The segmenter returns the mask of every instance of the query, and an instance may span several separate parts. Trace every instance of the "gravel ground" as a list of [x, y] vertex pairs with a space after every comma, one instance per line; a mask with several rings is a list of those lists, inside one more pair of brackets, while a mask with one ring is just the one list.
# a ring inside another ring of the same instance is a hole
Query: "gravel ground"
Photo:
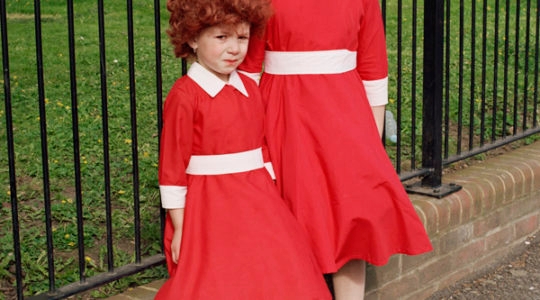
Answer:
[[510, 255], [499, 264], [477, 274], [473, 277], [459, 282], [443, 290], [439, 291], [426, 300], [480, 299], [529, 300], [529, 299], [540, 300], [540, 231], [531, 236], [525, 242], [524, 250]]

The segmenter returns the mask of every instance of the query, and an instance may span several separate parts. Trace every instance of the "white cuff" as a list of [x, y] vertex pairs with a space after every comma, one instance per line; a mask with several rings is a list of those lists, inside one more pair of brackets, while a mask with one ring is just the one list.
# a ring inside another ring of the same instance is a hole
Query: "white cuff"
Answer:
[[264, 166], [270, 175], [273, 180], [276, 180], [276, 178], [272, 163], [270, 162], [266, 162], [268, 163], [264, 163]]
[[185, 186], [166, 186], [160, 185], [161, 202], [163, 209], [171, 209], [184, 208], [186, 199], [187, 187]]
[[377, 106], [386, 105], [388, 102], [388, 77], [377, 80], [364, 80], [363, 82], [369, 102], [371, 106]]
[[252, 73], [240, 70], [238, 70], [238, 72], [243, 74], [254, 80], [257, 84], [258, 86], [260, 81], [261, 75], [261, 73]]

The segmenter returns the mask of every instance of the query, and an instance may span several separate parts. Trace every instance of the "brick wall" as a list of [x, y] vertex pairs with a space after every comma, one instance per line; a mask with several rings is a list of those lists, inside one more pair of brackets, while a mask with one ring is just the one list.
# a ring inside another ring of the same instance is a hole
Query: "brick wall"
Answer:
[[410, 195], [414, 205], [428, 232], [434, 248], [432, 252], [417, 256], [394, 255], [386, 266], [379, 267], [367, 266], [366, 300], [423, 299], [461, 279], [467, 278], [497, 263], [497, 261], [524, 246], [524, 238], [540, 229], [540, 141], [504, 154], [470, 166], [443, 177], [444, 183], [455, 183], [462, 186], [461, 190], [444, 198], [440, 199], [416, 195]]

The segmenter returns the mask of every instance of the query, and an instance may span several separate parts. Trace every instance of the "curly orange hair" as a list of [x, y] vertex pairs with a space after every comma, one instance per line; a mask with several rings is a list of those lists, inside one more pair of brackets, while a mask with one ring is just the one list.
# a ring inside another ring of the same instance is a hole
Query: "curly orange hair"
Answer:
[[194, 55], [192, 50], [188, 43], [196, 38], [202, 30], [215, 25], [234, 25], [246, 22], [250, 24], [250, 35], [262, 36], [267, 20], [272, 15], [271, 0], [168, 0], [167, 7], [170, 13], [169, 26], [167, 33], [174, 48], [174, 53], [176, 57], [193, 57]]

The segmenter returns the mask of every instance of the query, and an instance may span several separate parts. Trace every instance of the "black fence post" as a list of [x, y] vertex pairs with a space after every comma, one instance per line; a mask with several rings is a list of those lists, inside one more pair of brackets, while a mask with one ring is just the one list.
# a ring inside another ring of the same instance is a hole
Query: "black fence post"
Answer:
[[17, 179], [15, 165], [14, 132], [12, 114], [12, 105], [10, 73], [7, 23], [6, 4], [5, 0], [0, 0], [0, 35], [2, 52], [3, 83], [6, 126], [8, 164], [9, 176], [11, 212], [12, 222], [13, 246], [15, 265], [15, 280], [16, 284], [17, 300], [23, 300], [23, 272], [22, 267], [21, 244], [18, 210], [17, 185]]
[[440, 198], [462, 188], [454, 184], [442, 185], [442, 178], [443, 161], [442, 152], [442, 115], [443, 101], [442, 92], [443, 88], [444, 22], [444, 0], [424, 0], [424, 51], [423, 84], [422, 153], [422, 167], [430, 171], [419, 183], [407, 186], [407, 191], [413, 193], [417, 193]]

